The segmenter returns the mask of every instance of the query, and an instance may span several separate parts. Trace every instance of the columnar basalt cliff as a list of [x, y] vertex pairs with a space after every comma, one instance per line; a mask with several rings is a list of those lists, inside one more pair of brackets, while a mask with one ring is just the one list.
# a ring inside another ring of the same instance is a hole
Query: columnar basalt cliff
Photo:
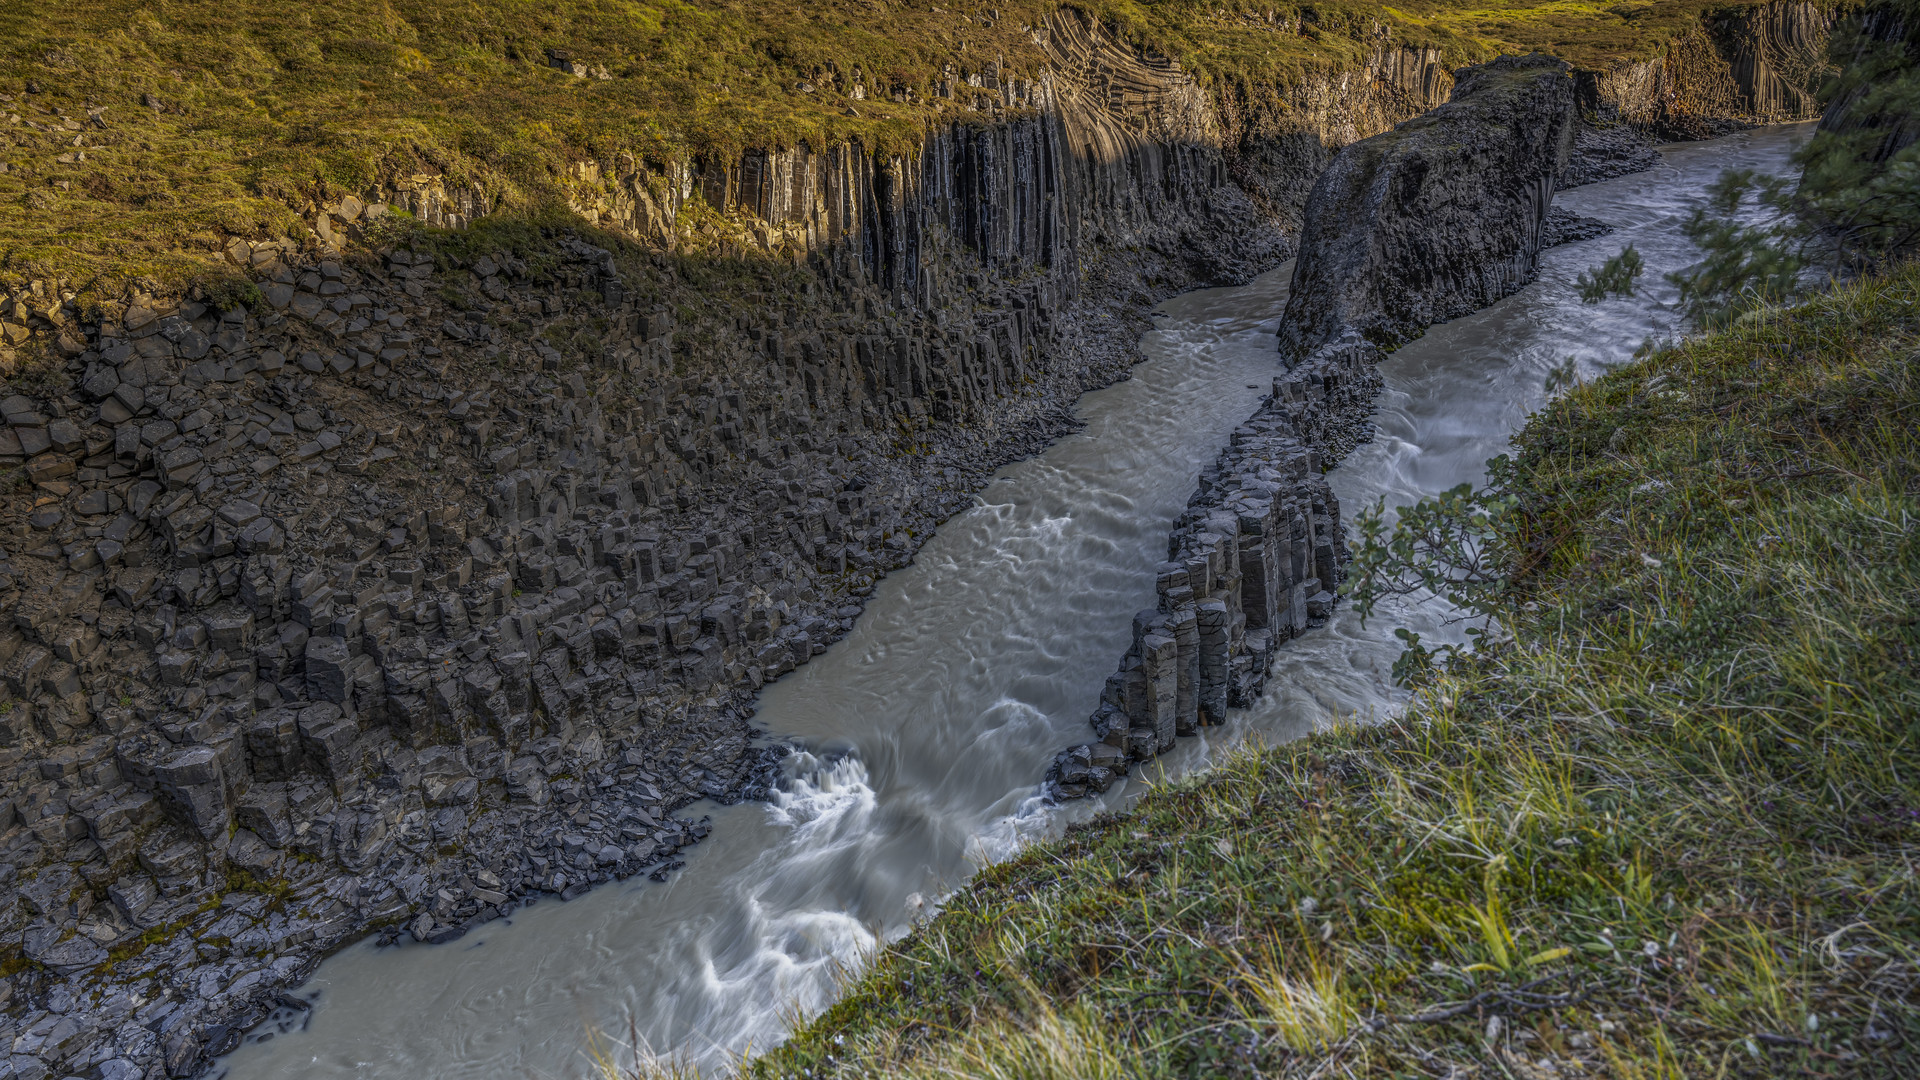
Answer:
[[1526, 284], [1543, 243], [1555, 180], [1567, 166], [1573, 135], [1572, 83], [1565, 64], [1542, 56], [1508, 57], [1457, 72], [1448, 104], [1341, 151], [1314, 185], [1279, 338], [1287, 372], [1210, 468], [1175, 526], [1156, 583], [1158, 606], [1135, 616], [1133, 642], [1090, 721], [1099, 741], [1070, 748], [1057, 757], [1047, 777], [1051, 792], [1063, 799], [1104, 791], [1132, 768], [1259, 697], [1277, 646], [1327, 618], [1348, 560], [1338, 502], [1320, 475], [1368, 436], [1382, 350], [1410, 339], [1427, 325], [1477, 310]]
[[1515, 291], [1530, 279], [1542, 241], [1555, 181], [1570, 160], [1574, 131], [1573, 87], [1566, 64], [1541, 55], [1501, 59], [1463, 72], [1447, 105], [1344, 150], [1315, 184], [1280, 336], [1282, 353], [1293, 362], [1343, 335], [1354, 334], [1376, 346], [1391, 347], [1412, 338], [1425, 326], [1477, 310]]
[[1178, 255], [1197, 262], [1202, 277], [1231, 281], [1282, 248], [1271, 227], [1294, 225], [1308, 189], [1335, 149], [1432, 108], [1452, 85], [1436, 51], [1382, 47], [1359, 70], [1303, 78], [1282, 100], [1216, 104], [1177, 63], [1136, 53], [1078, 12], [1060, 8], [1037, 30], [1052, 67], [1035, 79], [998, 78], [994, 66], [945, 92], [969, 91], [992, 123], [954, 124], [934, 130], [914, 154], [872, 155], [852, 146], [749, 151], [740, 159], [651, 164], [630, 159], [579, 164], [571, 201], [581, 216], [657, 245], [674, 245], [691, 208], [705, 233], [747, 248], [798, 257], [820, 252], [838, 272], [875, 280], [901, 304], [937, 308], [952, 300], [921, 277], [936, 234], [971, 248], [991, 271], [1026, 265], [1057, 270], [1088, 247], [1154, 240], [1194, 214], [1244, 215], [1245, 231], [1223, 230]]
[[1834, 18], [1834, 9], [1801, 0], [1780, 0], [1713, 16], [1676, 42], [1660, 57], [1577, 74], [1580, 110], [1604, 122], [1623, 122], [1666, 139], [1700, 139], [1746, 125], [1813, 119], [1821, 110], [1815, 94], [1832, 70], [1826, 55]]
[[[552, 232], [520, 249], [477, 248], [473, 233], [407, 238], [388, 208], [458, 231], [494, 210], [487, 195], [420, 174], [327, 205], [306, 242], [233, 240], [225, 256], [259, 291], [179, 296], [136, 287], [109, 304], [82, 306], [61, 282], [33, 281], [0, 301], [0, 359], [17, 366], [0, 445], [12, 487], [0, 518], [0, 678], [0, 1032], [14, 1077], [193, 1075], [329, 950], [372, 930], [443, 942], [526, 901], [641, 872], [663, 876], [705, 826], [671, 816], [695, 798], [753, 795], [772, 756], [751, 738], [752, 694], [848, 630], [864, 596], [999, 466], [1071, 428], [1066, 408], [1082, 390], [1123, 377], [1152, 301], [1201, 284], [1243, 280], [1283, 259], [1310, 186], [1335, 149], [1434, 107], [1455, 84], [1433, 54], [1383, 46], [1361, 71], [1305, 79], [1283, 103], [1209, 99], [1175, 63], [1134, 53], [1079, 16], [1060, 12], [1042, 29], [1055, 66], [1043, 79], [1002, 81], [990, 70], [948, 84], [992, 102], [975, 124], [939, 127], [910, 155], [850, 147], [752, 151], [731, 162], [586, 161], [575, 167], [573, 207], [604, 231]], [[1162, 610], [1142, 619], [1137, 660], [1104, 709], [1106, 746], [1144, 753], [1136, 728], [1203, 723], [1257, 691], [1271, 648], [1321, 614], [1340, 578], [1339, 512], [1317, 473], [1360, 439], [1376, 381], [1367, 351], [1334, 344], [1294, 369], [1221, 460], [1171, 543]], [[740, 259], [677, 255], [691, 228]]]
[[1050, 793], [1065, 800], [1105, 791], [1135, 765], [1172, 749], [1177, 738], [1225, 721], [1227, 708], [1249, 706], [1258, 698], [1279, 645], [1326, 620], [1348, 559], [1338, 502], [1320, 474], [1332, 463], [1324, 447], [1352, 447], [1380, 387], [1372, 349], [1358, 347], [1317, 356], [1315, 364], [1275, 379], [1272, 393], [1249, 419], [1232, 433], [1229, 445], [1206, 472], [1169, 537], [1168, 558], [1156, 574], [1157, 605], [1134, 616], [1132, 644], [1106, 685], [1090, 722], [1098, 740], [1059, 753], [1046, 778]]

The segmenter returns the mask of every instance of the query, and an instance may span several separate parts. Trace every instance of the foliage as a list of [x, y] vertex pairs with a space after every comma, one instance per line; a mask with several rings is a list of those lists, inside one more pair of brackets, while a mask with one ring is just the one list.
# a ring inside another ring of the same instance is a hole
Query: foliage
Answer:
[[[1727, 170], [1708, 188], [1708, 200], [1694, 210], [1682, 227], [1684, 235], [1702, 249], [1705, 257], [1692, 267], [1667, 274], [1668, 280], [1680, 289], [1679, 305], [1693, 326], [1717, 327], [1755, 306], [1782, 302], [1799, 293], [1815, 233], [1807, 218], [1790, 212], [1790, 182], [1780, 177], [1758, 175], [1753, 170]], [[1740, 217], [1750, 200], [1762, 216], [1756, 221]]]
[[[1490, 481], [1485, 489], [1464, 483], [1433, 498], [1398, 508], [1398, 521], [1389, 521], [1384, 498], [1361, 510], [1354, 524], [1357, 534], [1352, 573], [1355, 609], [1363, 626], [1383, 596], [1438, 596], [1460, 611], [1462, 617], [1491, 625], [1500, 613], [1511, 557], [1515, 497], [1505, 491], [1514, 464], [1503, 455], [1487, 462]], [[1416, 649], [1419, 636], [1404, 639]]]
[[200, 293], [211, 307], [222, 312], [233, 311], [239, 309], [255, 309], [264, 304], [265, 300], [257, 284], [243, 275], [236, 273], [223, 273], [199, 283]]
[[1848, 20], [1835, 35], [1831, 51], [1842, 72], [1826, 94], [1833, 103], [1826, 121], [1797, 157], [1804, 173], [1793, 197], [1794, 205], [1820, 228], [1838, 266], [1878, 266], [1920, 248], [1920, 0], [1882, 0], [1862, 19]]
[[1578, 276], [1577, 285], [1582, 301], [1588, 304], [1596, 304], [1611, 295], [1632, 296], [1635, 284], [1645, 270], [1644, 260], [1632, 244], [1628, 244], [1620, 253], [1610, 258], [1598, 268], [1583, 272]]
[[755, 1076], [1888, 1076], [1920, 1073], [1920, 891], [1910, 870], [1920, 841], [1920, 430], [1920, 268], [1841, 287], [1794, 310], [1763, 308], [1725, 332], [1650, 355], [1561, 396], [1520, 434], [1502, 490], [1512, 497], [1508, 590], [1492, 602], [1510, 634], [1436, 672], [1399, 719], [1242, 752], [1212, 773], [1155, 789], [1128, 816], [1103, 818], [983, 873], [936, 917], [881, 955], [838, 1004], [749, 1068]]
[[[1831, 104], [1818, 132], [1795, 154], [1798, 181], [1736, 169], [1724, 172], [1682, 228], [1704, 254], [1700, 263], [1666, 276], [1680, 291], [1680, 307], [1695, 327], [1721, 327], [1754, 307], [1781, 302], [1801, 294], [1822, 276], [1812, 272], [1824, 266], [1826, 279], [1882, 267], [1920, 250], [1920, 61], [1920, 0], [1884, 0], [1862, 17], [1844, 22], [1832, 41], [1832, 56], [1841, 74], [1824, 91]], [[1583, 302], [1629, 294], [1643, 266], [1631, 247], [1578, 279]]]

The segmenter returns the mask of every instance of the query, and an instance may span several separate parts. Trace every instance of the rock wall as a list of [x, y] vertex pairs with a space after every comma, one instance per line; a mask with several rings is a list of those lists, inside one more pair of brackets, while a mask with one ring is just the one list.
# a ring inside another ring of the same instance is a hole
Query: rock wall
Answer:
[[1821, 111], [1815, 94], [1832, 69], [1827, 57], [1835, 10], [1802, 0], [1778, 0], [1709, 16], [1697, 29], [1677, 39], [1661, 57], [1577, 74], [1577, 101], [1581, 112], [1602, 123], [1624, 123], [1661, 139], [1690, 140], [1715, 136], [1744, 126], [1812, 119]]
[[[752, 796], [775, 752], [753, 742], [752, 694], [849, 629], [865, 594], [999, 466], [1071, 428], [1066, 409], [1082, 390], [1123, 376], [1152, 301], [1202, 284], [1245, 279], [1288, 254], [1284, 221], [1233, 181], [1229, 130], [1174, 64], [1122, 50], [1090, 25], [1055, 21], [1059, 68], [1045, 84], [1000, 87], [1002, 110], [929, 135], [919, 154], [761, 152], [723, 168], [586, 167], [579, 208], [609, 232], [549, 235], [530, 250], [477, 251], [470, 240], [380, 247], [385, 209], [399, 204], [457, 230], [489, 206], [428, 176], [327, 206], [310, 243], [233, 241], [225, 256], [260, 289], [256, 298], [129, 294], [84, 311], [62, 282], [32, 282], [0, 303], [0, 365], [9, 373], [0, 461], [12, 485], [0, 515], [0, 686], [0, 1031], [11, 1075], [193, 1075], [330, 950], [370, 931], [444, 941], [533, 899], [640, 872], [664, 876], [705, 826], [672, 815], [695, 798]], [[687, 213], [737, 246], [740, 261], [676, 256], [661, 222]], [[1327, 109], [1315, 146], [1375, 122]], [[1303, 509], [1282, 499], [1274, 528]]]
[[[994, 124], [956, 124], [937, 130], [914, 153], [875, 156], [857, 148], [753, 150], [737, 160], [649, 163], [628, 159], [579, 165], [573, 207], [588, 219], [662, 246], [678, 242], [690, 210], [709, 239], [722, 237], [744, 249], [800, 254], [823, 252], [858, 262], [903, 301], [931, 302], [917, 278], [928, 236], [937, 231], [983, 254], [991, 266], [1059, 266], [1084, 244], [1128, 244], [1152, 233], [1167, 214], [1182, 214], [1210, 198], [1253, 199], [1268, 220], [1293, 226], [1310, 184], [1335, 150], [1444, 101], [1452, 79], [1436, 51], [1381, 47], [1357, 70], [1316, 74], [1254, 101], [1229, 93], [1218, 102], [1170, 59], [1140, 55], [1073, 9], [1053, 11], [1037, 32], [1052, 66], [1036, 79], [999, 79], [992, 68], [971, 78], [974, 97]], [[1246, 240], [1222, 234], [1226, 259], [1240, 259]], [[1209, 246], [1186, 253], [1206, 265], [1224, 257]]]
[[[901, 307], [940, 308], [963, 298], [942, 293], [926, 273], [936, 236], [972, 250], [990, 273], [1015, 275], [1028, 270], [1069, 271], [1086, 245], [1137, 244], [1183, 219], [1212, 212], [1215, 198], [1240, 205], [1221, 208], [1233, 214], [1251, 211], [1222, 168], [1220, 131], [1207, 96], [1176, 63], [1136, 55], [1074, 11], [1062, 9], [1051, 14], [1042, 34], [1055, 69], [1035, 80], [974, 76], [997, 123], [955, 124], [933, 130], [913, 153], [875, 155], [852, 144], [819, 151], [805, 147], [748, 151], [742, 158], [677, 165], [621, 161], [580, 165], [573, 208], [587, 218], [663, 248], [680, 243], [688, 222], [744, 249], [823, 257], [837, 274], [875, 283]], [[1244, 234], [1221, 233], [1224, 249], [1193, 249], [1209, 273], [1230, 278], [1286, 242], [1249, 213]]]
[[1570, 159], [1574, 132], [1573, 88], [1566, 64], [1537, 54], [1462, 70], [1448, 104], [1344, 150], [1315, 183], [1280, 335], [1282, 356], [1296, 363], [1321, 346], [1352, 333], [1384, 349], [1410, 339], [1426, 326], [1480, 309], [1521, 287], [1532, 276], [1556, 180]]
[[1062, 750], [1046, 777], [1051, 793], [1066, 800], [1104, 791], [1133, 766], [1171, 749], [1178, 737], [1224, 721], [1227, 708], [1252, 705], [1263, 688], [1276, 648], [1329, 616], [1348, 561], [1339, 504], [1321, 474], [1371, 434], [1367, 418], [1382, 384], [1375, 367], [1383, 349], [1405, 341], [1426, 325], [1477, 310], [1525, 284], [1547, 237], [1551, 195], [1571, 153], [1575, 119], [1567, 65], [1536, 54], [1460, 69], [1447, 104], [1342, 150], [1316, 183], [1308, 201], [1291, 291], [1279, 332], [1286, 373], [1205, 474], [1169, 537], [1168, 561], [1158, 568], [1156, 608], [1136, 614], [1132, 644], [1089, 721], [1098, 741]]
[[1223, 125], [1230, 176], [1270, 213], [1296, 230], [1313, 183], [1339, 149], [1443, 104], [1452, 88], [1453, 74], [1436, 51], [1380, 45], [1357, 70], [1311, 74], [1274, 93], [1258, 95], [1247, 87], [1232, 87], [1221, 92]]

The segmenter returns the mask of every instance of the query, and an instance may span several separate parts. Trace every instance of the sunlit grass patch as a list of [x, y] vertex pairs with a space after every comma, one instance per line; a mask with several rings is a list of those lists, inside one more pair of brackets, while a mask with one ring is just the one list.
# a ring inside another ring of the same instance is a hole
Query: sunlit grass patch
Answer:
[[[230, 237], [304, 239], [318, 207], [417, 175], [481, 194], [488, 212], [525, 219], [561, 216], [582, 183], [576, 163], [735, 161], [745, 148], [836, 147], [854, 140], [870, 151], [918, 148], [930, 124], [980, 121], [991, 90], [965, 80], [1040, 78], [1052, 63], [1038, 33], [1055, 4], [1034, 0], [934, 4], [895, 0], [561, 0], [532, 7], [495, 0], [324, 0], [298, 5], [76, 1], [65, 5], [0, 7], [0, 202], [0, 281], [64, 277], [74, 289], [112, 293], [136, 278], [173, 286], [202, 273]], [[1213, 93], [1267, 110], [1305, 73], [1354, 69], [1385, 41], [1440, 50], [1448, 66], [1539, 47], [1590, 67], [1655, 53], [1708, 7], [1690, 0], [1637, 9], [1561, 0], [1477, 14], [1418, 0], [1393, 8], [1347, 1], [1301, 6], [1173, 0], [1087, 0], [1076, 5], [1138, 45], [1178, 60]], [[553, 68], [547, 50], [565, 50], [588, 75]]]

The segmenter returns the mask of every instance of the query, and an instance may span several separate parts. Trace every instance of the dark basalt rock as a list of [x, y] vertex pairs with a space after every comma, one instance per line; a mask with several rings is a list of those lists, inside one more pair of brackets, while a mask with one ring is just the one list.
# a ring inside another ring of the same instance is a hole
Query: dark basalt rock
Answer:
[[1387, 348], [1415, 337], [1425, 326], [1472, 312], [1519, 289], [1532, 275], [1555, 181], [1569, 161], [1574, 137], [1573, 85], [1564, 62], [1537, 54], [1504, 58], [1458, 72], [1452, 99], [1438, 109], [1343, 150], [1314, 186], [1280, 338], [1282, 357], [1293, 364], [1351, 328], [1372, 343]]
[[1576, 127], [1572, 157], [1556, 183], [1557, 190], [1566, 190], [1587, 184], [1645, 171], [1657, 166], [1661, 160], [1649, 135], [1623, 124], [1604, 126], [1582, 122]]
[[1563, 244], [1583, 241], [1606, 235], [1613, 231], [1613, 226], [1596, 218], [1585, 217], [1557, 207], [1551, 209], [1544, 227], [1541, 246], [1542, 250]]

